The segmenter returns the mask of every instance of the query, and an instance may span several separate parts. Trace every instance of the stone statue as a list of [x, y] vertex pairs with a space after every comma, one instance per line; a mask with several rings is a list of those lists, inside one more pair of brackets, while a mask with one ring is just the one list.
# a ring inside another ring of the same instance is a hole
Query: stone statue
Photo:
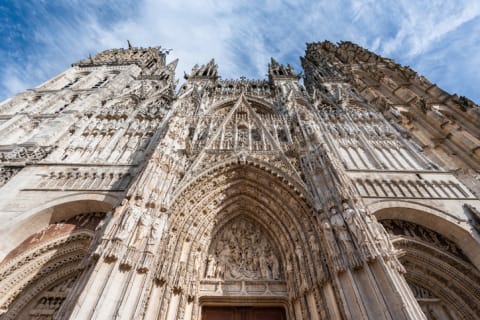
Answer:
[[158, 240], [162, 234], [165, 223], [165, 219], [166, 220], [164, 215], [161, 216], [156, 218], [155, 218], [152, 224], [151, 230], [150, 233], [150, 238], [154, 240]]
[[266, 258], [265, 254], [260, 254], [259, 257], [259, 263], [261, 275], [263, 279], [270, 279], [269, 273], [268, 271], [268, 267], [267, 256]]
[[146, 251], [153, 252], [154, 252], [154, 249], [158, 242], [163, 232], [165, 221], [164, 217], [160, 216], [153, 219], [153, 221], [151, 224], [150, 232], [149, 237], [147, 241], [147, 244]]
[[134, 227], [138, 220], [141, 215], [142, 208], [140, 207], [138, 203], [135, 203], [130, 206], [125, 214], [119, 227], [119, 230], [115, 238], [119, 240], [124, 241], [133, 230]]
[[149, 228], [152, 223], [152, 218], [150, 214], [146, 213], [141, 215], [140, 214], [140, 218], [138, 222], [138, 228], [136, 238], [137, 241], [146, 238], [149, 232]]
[[368, 215], [367, 213], [366, 218], [367, 224], [373, 236], [373, 238], [378, 247], [381, 252], [382, 256], [387, 257], [392, 253], [396, 251], [395, 250], [390, 242], [388, 234], [383, 226], [379, 223], [374, 215]]
[[217, 277], [222, 278], [224, 278], [228, 271], [230, 266], [231, 260], [231, 250], [228, 243], [224, 242], [221, 242], [220, 246], [221, 250], [218, 256], [218, 260], [217, 264], [216, 273]]
[[216, 274], [217, 264], [215, 255], [212, 254], [208, 256], [207, 263], [206, 274], [206, 278], [215, 278], [216, 276]]
[[278, 280], [280, 277], [280, 267], [279, 262], [276, 256], [273, 252], [270, 252], [270, 254], [268, 258], [268, 263], [270, 267], [272, 275], [272, 279], [274, 280]]
[[331, 214], [330, 222], [333, 229], [334, 230], [337, 237], [341, 242], [351, 242], [351, 240], [343, 218], [341, 214], [337, 212], [336, 208], [331, 208], [330, 212]]
[[366, 240], [367, 242], [367, 237], [361, 223], [360, 218], [356, 212], [350, 207], [348, 203], [344, 202], [343, 205], [343, 210], [344, 208], [343, 215], [344, 219], [351, 233], [354, 237], [358, 245], [363, 245]]
[[331, 224], [329, 222], [326, 218], [323, 218], [321, 224], [324, 237], [326, 244], [327, 249], [332, 261], [334, 267], [336, 271], [341, 271], [345, 270], [343, 263], [342, 258], [338, 249], [336, 241]]
[[336, 236], [339, 241], [339, 245], [343, 250], [343, 251], [348, 257], [350, 262], [353, 267], [357, 267], [361, 266], [362, 262], [360, 261], [355, 253], [354, 246], [352, 240], [345, 224], [344, 219], [341, 214], [337, 212], [335, 208], [331, 208], [331, 215], [330, 222]]
[[93, 239], [91, 243], [91, 249], [95, 246], [97, 246], [104, 233], [109, 221], [111, 220], [112, 216], [112, 211], [108, 211], [105, 216], [97, 225], [95, 229], [95, 234]]

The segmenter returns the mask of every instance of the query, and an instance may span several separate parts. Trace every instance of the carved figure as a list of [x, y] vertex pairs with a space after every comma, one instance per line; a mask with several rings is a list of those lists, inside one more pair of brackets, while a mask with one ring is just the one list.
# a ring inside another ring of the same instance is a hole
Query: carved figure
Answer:
[[349, 237], [348, 231], [343, 218], [341, 214], [337, 212], [336, 208], [332, 208], [330, 212], [331, 212], [331, 216], [330, 221], [332, 227], [338, 239], [343, 242], [351, 242], [350, 235]]
[[211, 254], [210, 256], [209, 254], [207, 261], [206, 278], [215, 278], [216, 276], [217, 263], [215, 255]]
[[342, 259], [338, 250], [336, 240], [333, 232], [333, 228], [326, 218], [323, 218], [321, 224], [323, 233], [327, 248], [329, 256], [331, 257], [332, 261], [334, 267], [337, 271], [346, 269], [345, 268], [342, 263]]
[[140, 218], [138, 222], [138, 228], [137, 233], [136, 240], [141, 240], [147, 237], [147, 236], [149, 232], [149, 228], [152, 222], [152, 218], [150, 214], [146, 213], [141, 215], [140, 214]]
[[259, 258], [259, 262], [260, 270], [262, 278], [267, 279], [269, 279], [270, 278], [268, 270], [268, 265], [267, 258], [264, 254], [260, 254]]
[[231, 263], [231, 251], [228, 244], [224, 242], [222, 242], [220, 246], [221, 247], [221, 251], [220, 251], [218, 260], [217, 264], [216, 275], [221, 278], [224, 278], [227, 271], [228, 271], [230, 263]]
[[373, 238], [378, 247], [382, 251], [382, 255], [386, 257], [395, 251], [389, 239], [389, 237], [385, 229], [379, 222], [378, 224], [377, 218], [373, 215], [367, 215], [366, 217], [367, 225], [369, 226], [373, 236]]
[[355, 253], [354, 246], [352, 240], [345, 224], [344, 219], [341, 214], [337, 212], [335, 208], [331, 208], [331, 216], [330, 220], [332, 227], [335, 232], [336, 236], [339, 241], [339, 245], [344, 251], [348, 257], [351, 265], [354, 267], [359, 267], [363, 263], [359, 259]]
[[164, 221], [161, 215], [160, 217], [154, 218], [150, 229], [149, 236], [147, 240], [146, 251], [153, 253], [155, 248], [158, 243], [161, 236], [163, 232], [165, 219]]
[[365, 232], [365, 231], [362, 227], [360, 220], [360, 218], [354, 210], [350, 207], [348, 203], [344, 202], [343, 205], [343, 210], [344, 208], [343, 215], [344, 219], [351, 233], [355, 238], [355, 239], [359, 245], [363, 244], [367, 239]]
[[270, 252], [269, 258], [268, 259], [268, 263], [271, 269], [272, 277], [273, 280], [278, 280], [280, 277], [280, 267], [279, 262], [277, 258], [273, 252]]
[[138, 203], [135, 203], [129, 207], [126, 213], [123, 218], [116, 236], [114, 238], [119, 240], [124, 241], [133, 230], [134, 227], [138, 220], [141, 215], [141, 210], [142, 210]]
[[[225, 228], [216, 236], [218, 240], [212, 244], [209, 257], [207, 260], [206, 277], [214, 277], [222, 279], [263, 279], [267, 280], [278, 279], [282, 277], [279, 260], [269, 240], [256, 224], [244, 218], [241, 218], [234, 221]], [[213, 272], [214, 262], [216, 262], [216, 267], [215, 272]]]

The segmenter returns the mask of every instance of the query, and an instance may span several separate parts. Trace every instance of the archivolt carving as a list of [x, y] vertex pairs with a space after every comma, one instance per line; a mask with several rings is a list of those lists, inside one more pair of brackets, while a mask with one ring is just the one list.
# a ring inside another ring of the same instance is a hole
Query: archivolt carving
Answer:
[[[267, 174], [277, 178], [278, 180], [287, 185], [292, 193], [301, 198], [307, 198], [306, 203], [311, 203], [311, 195], [307, 190], [305, 184], [292, 176], [286, 174], [273, 165], [266, 161], [248, 156], [242, 160], [238, 157], [229, 157], [223, 156], [221, 161], [213, 161], [218, 163], [213, 164], [210, 162], [209, 166], [204, 168], [193, 177], [188, 176], [180, 182], [179, 186], [176, 189], [173, 199], [182, 199], [185, 195], [185, 193], [190, 192], [195, 188], [197, 184], [210, 183], [213, 188], [226, 181], [229, 177], [222, 175], [222, 172], [229, 170], [236, 167], [241, 163], [262, 172], [262, 175]], [[205, 191], [196, 190], [201, 192], [197, 192], [195, 196], [204, 197]], [[265, 182], [268, 185], [273, 182], [266, 179]], [[218, 176], [215, 181], [210, 177]], [[251, 172], [251, 176], [255, 176], [252, 170]], [[202, 188], [202, 190], [207, 190], [207, 188]]]
[[[52, 319], [55, 313], [57, 313], [65, 300], [68, 294], [72, 289], [79, 275], [75, 275], [63, 280], [59, 283], [55, 285], [35, 299], [37, 302], [32, 304], [33, 308], [29, 311], [28, 315], [29, 315], [35, 319]], [[27, 316], [26, 311], [28, 310], [24, 310], [22, 315]]]
[[386, 230], [390, 233], [394, 235], [401, 235], [418, 240], [423, 241], [440, 249], [450, 253], [466, 261], [469, 261], [460, 248], [452, 241], [446, 238], [442, 235], [432, 230], [416, 224], [411, 222], [396, 220], [382, 220], [381, 222], [384, 226]]

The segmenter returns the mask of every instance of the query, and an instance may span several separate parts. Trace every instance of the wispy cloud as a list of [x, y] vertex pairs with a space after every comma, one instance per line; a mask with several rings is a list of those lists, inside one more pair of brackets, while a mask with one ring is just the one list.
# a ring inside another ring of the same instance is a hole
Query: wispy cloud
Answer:
[[0, 5], [0, 35], [4, 41], [0, 44], [0, 68], [0, 100], [29, 87], [34, 87], [64, 70], [74, 61], [108, 48], [125, 47], [127, 38], [136, 46], [161, 46], [173, 49], [170, 59], [180, 58], [177, 74], [179, 78], [196, 63], [205, 63], [212, 58], [216, 59], [224, 78], [244, 76], [263, 79], [270, 56], [299, 69], [298, 57], [304, 53], [305, 43], [327, 39], [332, 41], [349, 40], [394, 59], [403, 64], [408, 64], [448, 91], [460, 93], [480, 102], [480, 94], [476, 87], [480, 77], [476, 71], [480, 61], [480, 38], [475, 36], [480, 30], [480, 3], [474, 0], [433, 2], [344, 0], [340, 1], [272, 0], [257, 2], [243, 0], [231, 1], [210, 0], [206, 1], [184, 0], [179, 1], [153, 0], [112, 2], [104, 0], [79, 0], [50, 2], [26, 0], [10, 5]]
[[480, 2], [470, 1], [463, 6], [455, 1], [446, 1], [439, 4], [424, 2], [399, 1], [393, 8], [392, 12], [397, 18], [398, 23], [396, 36], [392, 39], [388, 40], [384, 47], [384, 54], [391, 54], [400, 51], [410, 56], [414, 56], [425, 53], [439, 42], [444, 40], [450, 32], [454, 31], [470, 21], [480, 16]]

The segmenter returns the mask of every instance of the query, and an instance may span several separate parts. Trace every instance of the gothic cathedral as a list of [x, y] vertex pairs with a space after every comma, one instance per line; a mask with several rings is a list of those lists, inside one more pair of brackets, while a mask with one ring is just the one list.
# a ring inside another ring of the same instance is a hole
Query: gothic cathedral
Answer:
[[438, 320], [480, 319], [480, 108], [469, 99], [449, 94], [410, 69], [349, 42], [334, 43], [310, 43], [301, 59], [304, 75], [272, 59], [268, 67], [268, 79], [221, 80], [214, 60], [192, 69], [178, 89], [175, 77], [176, 61], [166, 63], [167, 52], [160, 48], [111, 49], [73, 64], [68, 70], [38, 87], [16, 95], [0, 105], [0, 319], [68, 319], [243, 320], [363, 319]]

